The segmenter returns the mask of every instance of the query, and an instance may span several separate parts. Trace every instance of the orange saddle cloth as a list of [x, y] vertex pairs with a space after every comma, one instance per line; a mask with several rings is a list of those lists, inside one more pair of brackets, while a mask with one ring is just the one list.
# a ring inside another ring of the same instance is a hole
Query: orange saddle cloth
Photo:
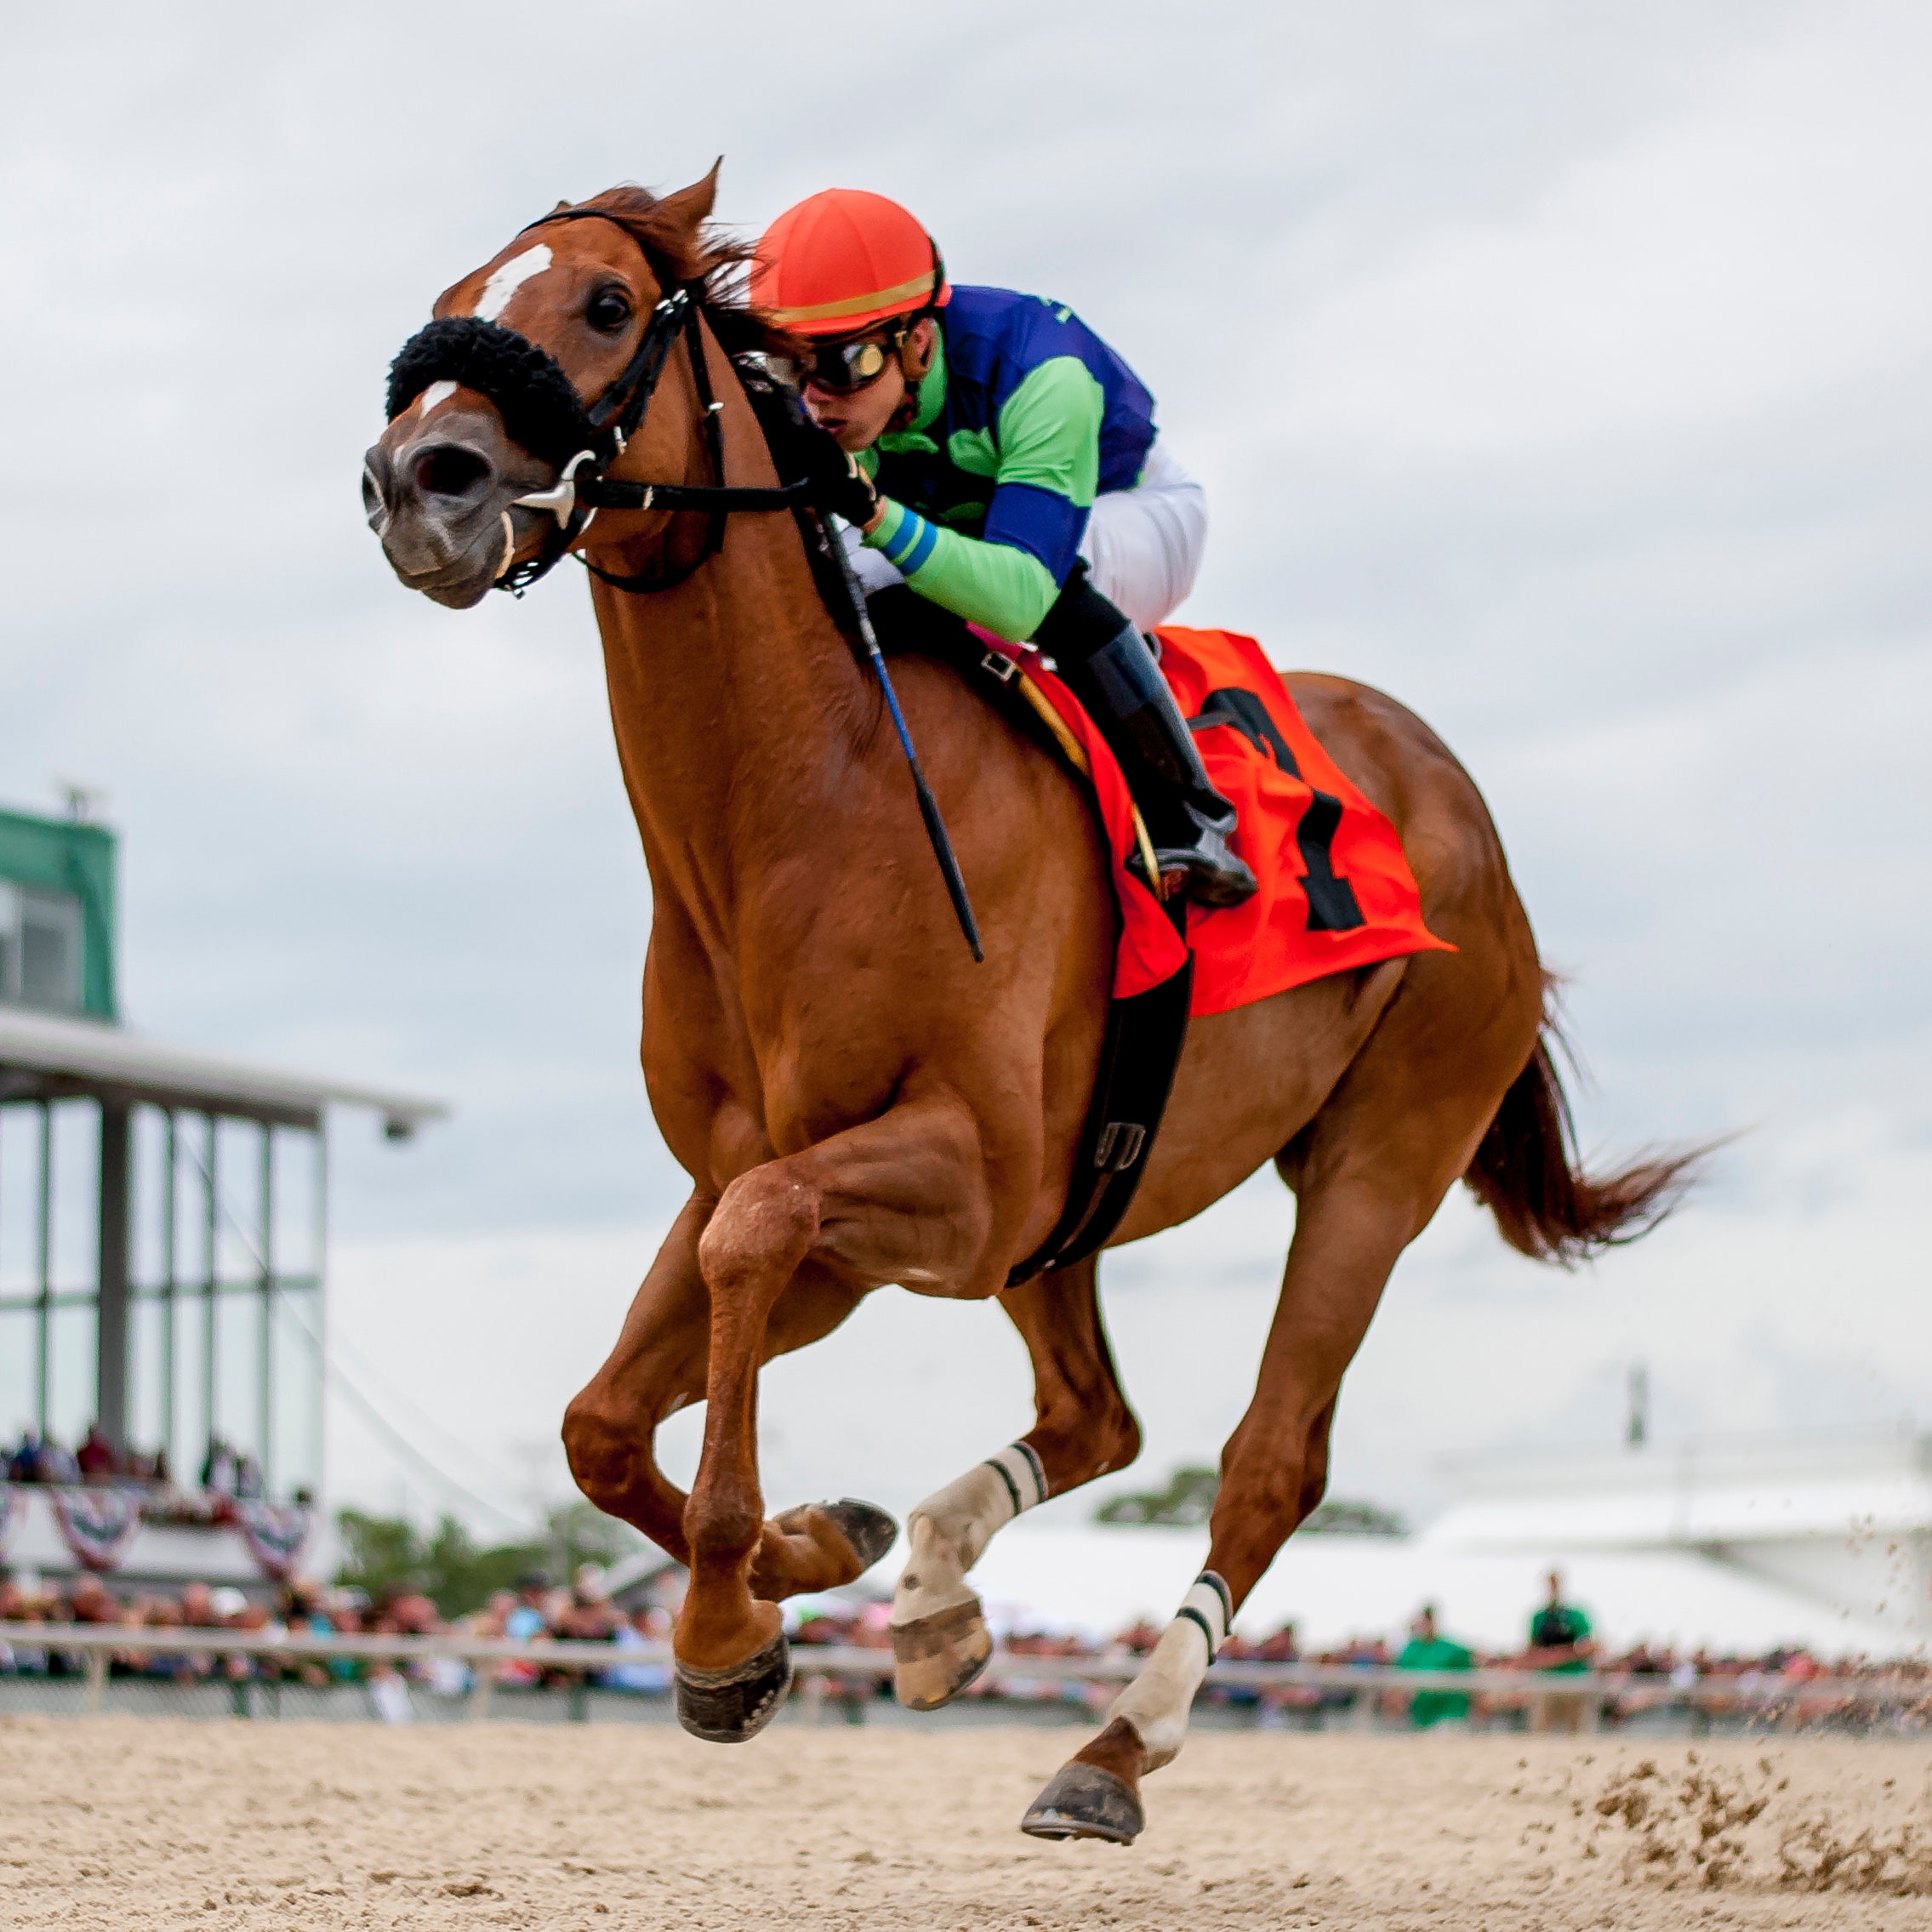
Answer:
[[1019, 662], [1086, 750], [1124, 920], [1114, 996], [1128, 999], [1165, 980], [1194, 953], [1191, 1011], [1195, 1016], [1222, 1012], [1323, 977], [1422, 950], [1455, 950], [1424, 925], [1417, 886], [1394, 827], [1342, 773], [1308, 728], [1280, 678], [1253, 638], [1223, 630], [1165, 626], [1157, 630], [1163, 671], [1194, 732], [1209, 777], [1239, 812], [1234, 846], [1257, 875], [1260, 891], [1240, 907], [1188, 909], [1185, 949], [1165, 910], [1126, 862], [1135, 846], [1131, 802], [1117, 763], [1074, 696], [1028, 647], [1000, 647]]
[[1307, 727], [1280, 677], [1254, 639], [1231, 632], [1174, 626], [1159, 630], [1162, 669], [1188, 719], [1226, 721], [1194, 727], [1210, 778], [1238, 810], [1235, 847], [1261, 881], [1258, 894], [1237, 908], [1190, 909], [1188, 938], [1196, 956], [1192, 1011], [1198, 1015], [1226, 1011], [1322, 977], [1422, 950], [1456, 949], [1428, 931], [1417, 886], [1393, 824], [1345, 777]]

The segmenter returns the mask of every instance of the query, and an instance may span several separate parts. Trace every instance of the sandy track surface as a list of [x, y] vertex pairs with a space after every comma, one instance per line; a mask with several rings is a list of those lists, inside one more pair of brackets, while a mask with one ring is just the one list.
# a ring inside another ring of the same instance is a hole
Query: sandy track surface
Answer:
[[1201, 1736], [1148, 1786], [1151, 1825], [1137, 1848], [1035, 1844], [1015, 1823], [1074, 1736], [1012, 1729], [919, 1733], [780, 1728], [742, 1749], [704, 1746], [660, 1726], [437, 1728], [20, 1718], [0, 1721], [0, 1923], [11, 1928], [1297, 1928], [1565, 1932], [1571, 1928], [1932, 1928], [1932, 1748], [1889, 1743], [1814, 1742], [1695, 1749], [1483, 1737]]

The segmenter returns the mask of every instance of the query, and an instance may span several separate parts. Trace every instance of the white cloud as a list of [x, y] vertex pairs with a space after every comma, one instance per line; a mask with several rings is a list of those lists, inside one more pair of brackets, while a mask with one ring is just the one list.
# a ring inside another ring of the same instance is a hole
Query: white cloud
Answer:
[[[1076, 303], [1149, 377], [1167, 433], [1214, 492], [1215, 538], [1189, 618], [1256, 630], [1274, 654], [1382, 682], [1430, 718], [1484, 784], [1599, 1083], [1582, 1104], [1587, 1140], [1751, 1131], [1678, 1228], [1574, 1281], [1537, 1275], [1454, 1208], [1402, 1265], [1343, 1400], [1342, 1480], [1425, 1505], [1437, 1453], [1502, 1436], [1613, 1427], [1618, 1365], [1641, 1349], [1682, 1425], [1793, 1424], [1925, 1398], [1916, 1287], [1932, 1038], [1919, 1009], [1929, 944], [1925, 715], [1928, 152], [1922, 9], [1812, 0], [1293, 7], [998, 7], [913, 17], [856, 48], [827, 48], [774, 8], [710, 16], [587, 2], [558, 36], [495, 1], [463, 10], [348, 4], [296, 20], [220, 4], [10, 22], [14, 88], [0, 138], [0, 388], [9, 604], [0, 621], [0, 795], [32, 805], [56, 771], [105, 784], [124, 830], [129, 1005], [155, 1031], [451, 1092], [459, 1118], [407, 1151], [339, 1142], [339, 1326], [488, 1463], [517, 1461], [596, 1361], [681, 1181], [652, 1129], [636, 1071], [637, 987], [649, 912], [584, 596], [567, 581], [459, 617], [404, 596], [362, 527], [356, 485], [389, 357], [435, 296], [550, 201], [628, 177], [675, 185], [726, 151], [725, 213], [754, 225], [828, 180], [894, 191], [925, 212], [962, 276], [1047, 288]], [[773, 1496], [871, 1490], [901, 1506], [1024, 1425], [1024, 1371], [1000, 1316], [891, 1295], [767, 1381]], [[1222, 1211], [1109, 1264], [1114, 1319], [1155, 1465], [1214, 1454], [1251, 1380], [1291, 1219], [1268, 1177]], [[341, 1425], [343, 1485], [382, 1501], [393, 1469]]]
[[1923, 17], [1816, 16], [1740, 55], [1713, 87], [1661, 123], [1637, 127], [1613, 150], [1582, 154], [1525, 208], [1430, 228], [1388, 263], [1316, 300], [1286, 333], [1286, 433], [1437, 464], [1516, 452], [1683, 439], [1872, 374], [1920, 364], [1932, 307], [1932, 262], [1904, 239], [1932, 224], [1932, 177], [1906, 163], [1924, 140], [1919, 76], [1932, 45]]

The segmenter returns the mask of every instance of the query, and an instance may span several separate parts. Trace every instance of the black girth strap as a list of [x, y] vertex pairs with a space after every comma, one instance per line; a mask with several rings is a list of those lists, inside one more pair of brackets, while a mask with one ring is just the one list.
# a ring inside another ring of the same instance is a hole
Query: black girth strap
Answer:
[[1010, 1271], [1007, 1285], [1014, 1286], [1046, 1270], [1084, 1260], [1103, 1246], [1124, 1217], [1143, 1176], [1187, 1038], [1194, 963], [1191, 950], [1180, 971], [1144, 993], [1111, 1001], [1091, 1099], [1061, 1217], [1040, 1247]]

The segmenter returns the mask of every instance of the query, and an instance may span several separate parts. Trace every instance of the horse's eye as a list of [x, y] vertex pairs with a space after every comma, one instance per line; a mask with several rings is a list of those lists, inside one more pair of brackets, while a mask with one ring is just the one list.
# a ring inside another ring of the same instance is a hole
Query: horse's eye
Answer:
[[621, 289], [608, 287], [600, 289], [590, 297], [585, 316], [592, 327], [604, 333], [614, 333], [623, 328], [631, 319], [633, 310], [630, 299]]

